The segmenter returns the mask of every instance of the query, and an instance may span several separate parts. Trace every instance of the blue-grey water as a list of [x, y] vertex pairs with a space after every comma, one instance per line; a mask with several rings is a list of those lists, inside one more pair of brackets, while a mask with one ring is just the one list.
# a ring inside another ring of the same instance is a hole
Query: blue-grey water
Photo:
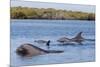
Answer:
[[[76, 44], [75, 46], [69, 45], [71, 44], [62, 46], [60, 45], [62, 44], [58, 45], [60, 44], [56, 41], [61, 37], [65, 37], [63, 36], [70, 38], [74, 37], [77, 33], [82, 31], [83, 32], [82, 36], [87, 39], [95, 39], [95, 21], [90, 21], [74, 20], [11, 20], [11, 65], [16, 66], [31, 65], [44, 64], [61, 63], [67, 63], [80, 62], [84, 62], [95, 61], [95, 41], [85, 41], [81, 43], [84, 45], [80, 45]], [[46, 44], [38, 44], [33, 41], [35, 40], [51, 40], [50, 50], [63, 50], [64, 52], [65, 53], [61, 53], [57, 54], [58, 53], [53, 54], [49, 54], [34, 56], [30, 58], [24, 58], [17, 55], [15, 51], [16, 51], [17, 47], [18, 47], [22, 44], [26, 43], [30, 43], [35, 45], [41, 48], [46, 49], [48, 48], [44, 45]]]

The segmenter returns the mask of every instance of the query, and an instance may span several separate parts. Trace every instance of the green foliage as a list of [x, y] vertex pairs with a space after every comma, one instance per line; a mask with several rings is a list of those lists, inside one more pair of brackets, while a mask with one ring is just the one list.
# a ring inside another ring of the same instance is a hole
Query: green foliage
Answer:
[[74, 11], [60, 10], [55, 9], [51, 8], [43, 9], [45, 8], [34, 8], [22, 7], [18, 6], [20, 7], [11, 7], [11, 19], [53, 19], [58, 20], [56, 19], [65, 20], [74, 20], [72, 19], [77, 20], [95, 20], [95, 14], [93, 13], [88, 13], [84, 12]]

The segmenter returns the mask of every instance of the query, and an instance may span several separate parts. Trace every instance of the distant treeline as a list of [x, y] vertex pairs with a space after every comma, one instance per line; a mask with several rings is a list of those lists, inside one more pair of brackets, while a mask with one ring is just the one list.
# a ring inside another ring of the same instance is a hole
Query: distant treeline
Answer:
[[48, 19], [63, 20], [95, 20], [95, 14], [93, 13], [89, 13], [77, 11], [71, 11], [63, 10], [59, 9], [59, 10], [52, 8], [46, 8], [48, 9], [42, 8], [36, 8], [22, 7], [18, 6], [20, 7], [11, 7], [11, 19]]

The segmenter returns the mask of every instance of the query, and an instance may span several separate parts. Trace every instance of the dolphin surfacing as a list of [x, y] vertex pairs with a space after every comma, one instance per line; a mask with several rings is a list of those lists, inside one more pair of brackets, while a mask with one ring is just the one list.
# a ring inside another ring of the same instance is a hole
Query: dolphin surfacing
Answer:
[[63, 37], [57, 40], [59, 42], [64, 44], [65, 42], [65, 44], [68, 43], [75, 42], [80, 44], [85, 40], [82, 36], [82, 33], [84, 32], [79, 32], [75, 37], [71, 38]]
[[16, 53], [21, 56], [30, 57], [34, 56], [39, 55], [50, 53], [62, 53], [64, 51], [54, 50], [45, 50], [31, 44], [27, 43], [26, 44], [22, 44], [21, 46], [16, 49]]

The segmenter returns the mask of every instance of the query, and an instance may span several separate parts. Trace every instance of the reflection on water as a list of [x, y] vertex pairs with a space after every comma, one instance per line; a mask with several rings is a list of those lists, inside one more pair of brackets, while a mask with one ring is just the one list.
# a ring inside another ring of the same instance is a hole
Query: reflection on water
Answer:
[[[85, 41], [84, 40], [83, 45], [71, 45], [69, 44], [68, 46], [64, 46], [60, 45], [59, 44], [57, 41], [60, 37], [67, 36], [65, 37], [71, 38], [75, 36], [78, 32], [82, 31], [83, 33], [82, 37], [89, 39], [95, 39], [95, 26], [94, 21], [87, 21], [71, 20], [11, 20], [11, 65], [17, 66], [24, 65], [30, 65], [43, 64], [60, 63], [78, 62], [90, 61], [94, 61], [95, 59], [95, 42], [93, 41]], [[23, 58], [15, 54], [17, 53], [15, 53], [17, 46], [18, 48], [21, 44], [26, 43], [30, 43], [35, 45], [41, 48], [46, 49], [48, 48], [44, 45], [46, 44], [38, 44], [33, 41], [36, 40], [42, 40], [40, 39], [45, 40], [51, 40], [50, 50], [63, 50], [64, 52], [65, 53], [53, 54], [47, 54], [43, 55], [35, 56], [31, 58]]]

